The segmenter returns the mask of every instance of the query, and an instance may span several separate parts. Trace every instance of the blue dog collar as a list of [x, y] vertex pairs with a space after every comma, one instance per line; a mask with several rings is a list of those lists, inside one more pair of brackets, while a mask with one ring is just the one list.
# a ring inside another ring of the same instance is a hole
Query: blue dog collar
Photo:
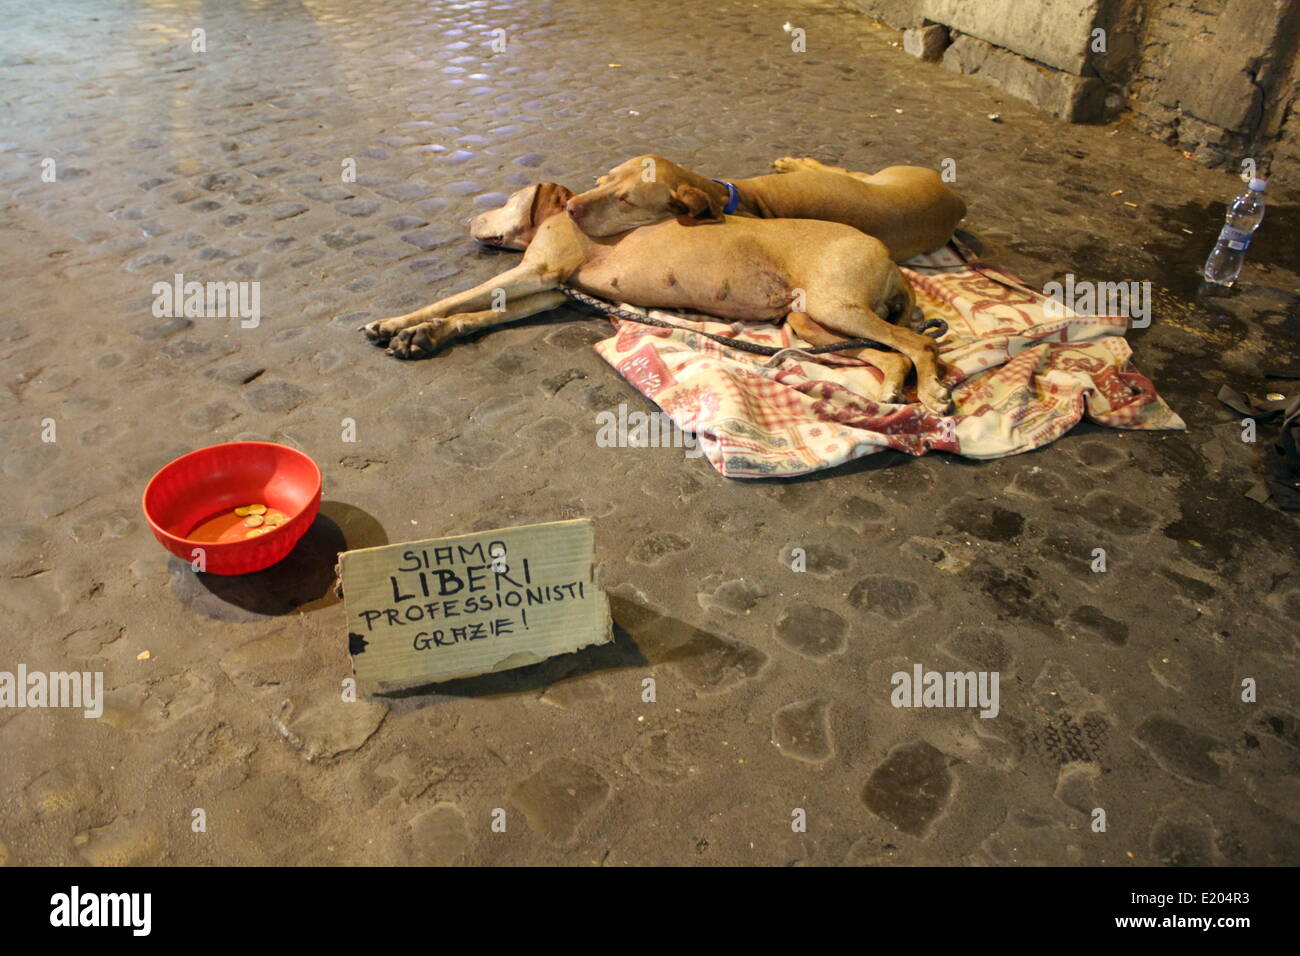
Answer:
[[727, 204], [723, 210], [724, 214], [730, 215], [737, 209], [740, 201], [739, 193], [736, 187], [730, 182], [714, 179], [713, 181], [727, 187], [729, 198]]

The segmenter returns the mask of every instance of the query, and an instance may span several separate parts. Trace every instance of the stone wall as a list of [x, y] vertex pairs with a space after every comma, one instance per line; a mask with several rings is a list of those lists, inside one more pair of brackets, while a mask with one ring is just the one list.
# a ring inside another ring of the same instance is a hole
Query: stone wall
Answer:
[[1296, 117], [1296, 42], [1300, 19], [1300, 3], [1295, 0], [1165, 0], [1152, 3], [1141, 60], [1135, 73], [1130, 104], [1135, 123], [1150, 134], [1192, 153], [1196, 159], [1210, 166], [1236, 167], [1244, 157], [1254, 157], [1262, 167], [1271, 156], [1280, 174], [1289, 169], [1292, 178], [1299, 172], [1297, 149], [1300, 126]]
[[1072, 122], [1106, 122], [1127, 116], [1143, 131], [1184, 151], [1208, 166], [1237, 169], [1243, 158], [1254, 158], [1260, 170], [1295, 181], [1300, 173], [1300, 0], [845, 0], [852, 7], [888, 25], [907, 30], [905, 47], [917, 55], [939, 59], [944, 67], [979, 78]]

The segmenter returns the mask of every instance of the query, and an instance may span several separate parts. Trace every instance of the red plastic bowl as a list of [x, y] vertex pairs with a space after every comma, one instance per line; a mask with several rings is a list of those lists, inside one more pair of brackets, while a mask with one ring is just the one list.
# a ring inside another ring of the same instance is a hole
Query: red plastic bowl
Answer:
[[[169, 551], [187, 562], [195, 561], [195, 549], [203, 549], [204, 570], [212, 574], [235, 575], [263, 570], [287, 556], [314, 521], [321, 503], [322, 473], [308, 456], [290, 447], [267, 442], [234, 442], [205, 447], [170, 462], [153, 476], [142, 495], [142, 508], [155, 537]], [[288, 519], [275, 530], [254, 538], [246, 538], [238, 528], [214, 541], [193, 538], [195, 530], [217, 516], [252, 503], [261, 503], [286, 515]]]

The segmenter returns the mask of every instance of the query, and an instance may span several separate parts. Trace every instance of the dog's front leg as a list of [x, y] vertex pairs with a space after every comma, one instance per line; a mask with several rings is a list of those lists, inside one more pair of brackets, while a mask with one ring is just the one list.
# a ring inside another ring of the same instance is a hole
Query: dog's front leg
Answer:
[[559, 291], [545, 291], [508, 301], [502, 309], [458, 313], [406, 326], [394, 333], [386, 353], [405, 359], [423, 358], [431, 355], [445, 343], [483, 329], [521, 319], [559, 306], [567, 301], [567, 297]]
[[799, 171], [813, 171], [845, 175], [874, 186], [877, 182], [872, 174], [853, 171], [842, 167], [825, 164], [811, 157], [784, 157], [773, 161], [773, 166], [778, 172], [785, 173]]
[[386, 345], [395, 334], [404, 329], [452, 315], [484, 311], [500, 303], [520, 301], [531, 295], [554, 288], [559, 284], [556, 271], [548, 268], [542, 263], [526, 261], [492, 279], [466, 291], [452, 295], [408, 314], [388, 319], [376, 320], [360, 327], [369, 340], [379, 345]]
[[788, 156], [774, 160], [772, 165], [778, 172], [785, 173], [799, 171], [817, 171], [852, 175], [848, 169], [827, 165], [811, 157], [794, 157]]

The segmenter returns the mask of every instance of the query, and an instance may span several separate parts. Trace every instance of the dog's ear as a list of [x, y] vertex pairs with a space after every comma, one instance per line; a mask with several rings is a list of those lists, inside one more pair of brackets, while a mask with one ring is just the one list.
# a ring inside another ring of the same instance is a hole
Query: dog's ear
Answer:
[[679, 223], [692, 225], [707, 222], [717, 222], [722, 220], [722, 207], [703, 190], [688, 184], [683, 184], [676, 187], [671, 194], [669, 202], [669, 209], [677, 215]]
[[535, 228], [552, 215], [563, 210], [568, 201], [574, 195], [571, 190], [561, 184], [550, 182], [538, 184], [534, 193], [530, 216], [530, 223]]

